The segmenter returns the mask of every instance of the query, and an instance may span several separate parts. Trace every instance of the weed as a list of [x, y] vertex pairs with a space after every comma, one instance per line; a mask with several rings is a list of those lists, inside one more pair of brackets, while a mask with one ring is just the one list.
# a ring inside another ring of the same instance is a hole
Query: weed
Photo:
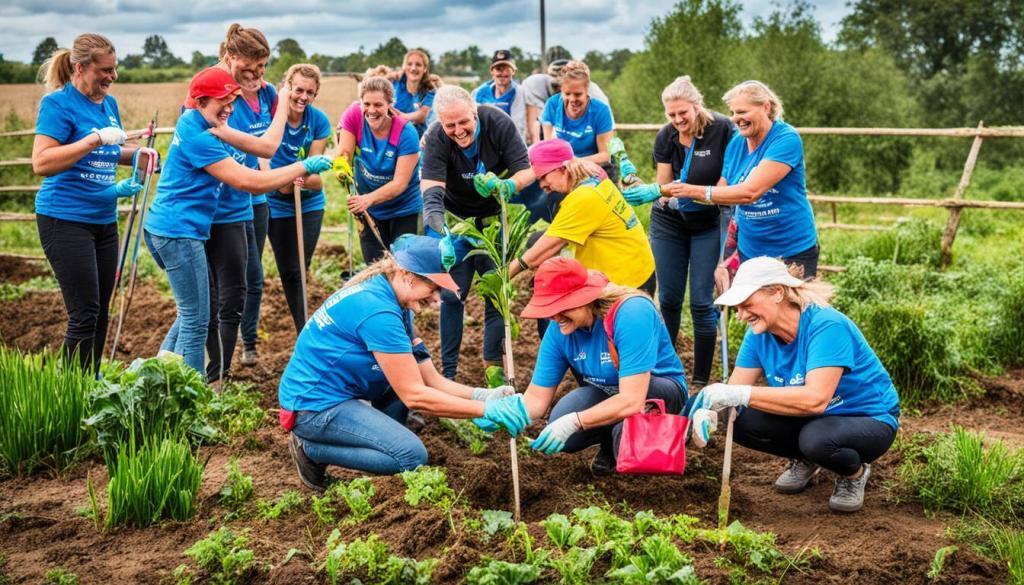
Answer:
[[233, 382], [227, 382], [222, 387], [221, 391], [214, 395], [206, 407], [205, 413], [210, 423], [221, 430], [226, 436], [233, 437], [246, 434], [258, 429], [266, 418], [266, 412], [260, 405], [260, 395], [251, 384], [245, 384]]
[[262, 499], [257, 502], [257, 512], [259, 517], [265, 520], [272, 520], [277, 519], [294, 511], [298, 508], [305, 502], [305, 498], [296, 490], [289, 490], [280, 496], [272, 503]]
[[47, 571], [45, 575], [46, 583], [52, 585], [79, 585], [79, 579], [75, 573], [63, 568], [55, 568]]
[[219, 492], [219, 502], [228, 509], [230, 517], [236, 517], [241, 514], [245, 505], [251, 498], [253, 494], [253, 478], [243, 473], [240, 469], [237, 456], [230, 460], [226, 467], [228, 472], [224, 483]]
[[485, 452], [489, 444], [492, 440], [493, 436], [484, 431], [469, 419], [458, 419], [438, 418], [440, 426], [454, 434], [457, 440], [467, 446], [473, 455], [480, 455]]
[[525, 563], [511, 563], [504, 561], [488, 559], [485, 565], [473, 567], [469, 572], [466, 581], [467, 585], [521, 585], [535, 582], [540, 576], [541, 569], [533, 564]]
[[451, 530], [455, 532], [453, 513], [459, 498], [452, 489], [448, 486], [446, 473], [443, 468], [431, 466], [423, 466], [415, 470], [402, 472], [401, 476], [407, 487], [405, 498], [406, 502], [415, 507], [419, 505], [422, 500], [439, 507], [448, 519]]
[[244, 533], [237, 535], [227, 528], [223, 527], [195, 543], [183, 553], [194, 560], [200, 569], [209, 575], [209, 582], [218, 585], [229, 585], [242, 582], [256, 570], [254, 551], [246, 547], [248, 539]]
[[94, 384], [92, 377], [82, 372], [75, 359], [65, 360], [54, 354], [24, 355], [16, 350], [0, 347], [0, 447], [0, 473], [15, 475], [28, 475], [41, 466], [51, 466], [62, 469], [74, 462], [89, 437], [82, 429], [82, 420], [87, 412], [88, 395]]
[[365, 578], [365, 582], [387, 584], [428, 585], [437, 561], [433, 559], [418, 561], [414, 559], [391, 555], [388, 546], [374, 533], [365, 540], [359, 539], [347, 544], [340, 541], [340, 531], [334, 529], [328, 539], [326, 545], [328, 552], [322, 567], [332, 585], [345, 577], [351, 578], [347, 582], [363, 582], [360, 577]]
[[938, 549], [935, 554], [926, 577], [930, 580], [934, 580], [938, 578], [944, 567], [947, 558], [953, 555], [958, 549], [958, 547], [951, 545]]

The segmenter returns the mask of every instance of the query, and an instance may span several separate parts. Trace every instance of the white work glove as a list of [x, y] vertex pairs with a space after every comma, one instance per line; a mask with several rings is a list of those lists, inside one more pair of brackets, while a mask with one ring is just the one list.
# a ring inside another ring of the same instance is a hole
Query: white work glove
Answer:
[[512, 395], [516, 393], [515, 387], [508, 385], [504, 385], [494, 388], [485, 388], [479, 387], [473, 388], [472, 399], [478, 401], [485, 401], [493, 397], [498, 398]]
[[126, 133], [120, 128], [111, 126], [100, 129], [94, 129], [93, 131], [99, 138], [102, 145], [120, 145], [124, 144], [128, 137]]
[[710, 437], [717, 429], [717, 423], [718, 419], [717, 412], [705, 408], [694, 411], [690, 420], [691, 437], [695, 446], [699, 448], [704, 448], [709, 441]]
[[565, 443], [571, 436], [583, 429], [578, 413], [574, 412], [562, 416], [546, 426], [537, 438], [530, 445], [533, 449], [549, 455], [561, 452], [565, 447]]
[[706, 386], [701, 391], [691, 405], [690, 412], [695, 412], [699, 409], [717, 410], [722, 408], [731, 407], [747, 406], [750, 400], [751, 390], [751, 385], [736, 385], [717, 383]]

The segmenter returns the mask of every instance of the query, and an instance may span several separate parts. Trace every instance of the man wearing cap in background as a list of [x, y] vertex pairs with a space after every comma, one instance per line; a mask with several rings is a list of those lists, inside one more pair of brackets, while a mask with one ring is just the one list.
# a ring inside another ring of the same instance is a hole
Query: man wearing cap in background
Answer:
[[[749, 324], [728, 384], [713, 384], [702, 389], [689, 408], [697, 445], [705, 443], [716, 426], [716, 408], [742, 407], [734, 428], [735, 442], [749, 448], [789, 459], [789, 467], [774, 483], [776, 491], [790, 495], [803, 491], [822, 467], [838, 475], [828, 506], [835, 512], [855, 512], [863, 507], [864, 490], [871, 471], [870, 464], [884, 454], [894, 441], [899, 424], [900, 409], [899, 396], [887, 371], [852, 320], [828, 305], [834, 291], [827, 282], [801, 280], [779, 259], [761, 256], [741, 264], [732, 285], [715, 303], [736, 308], [738, 318]], [[767, 386], [752, 386], [763, 376]]]
[[527, 138], [525, 93], [521, 91], [518, 83], [513, 79], [517, 69], [510, 51], [502, 49], [496, 51], [492, 58], [490, 69], [492, 80], [487, 82], [475, 89], [472, 93], [472, 97], [477, 104], [488, 104], [498, 107], [512, 118], [524, 142]]
[[294, 415], [289, 448], [302, 482], [311, 489], [322, 492], [328, 480], [325, 471], [328, 464], [376, 474], [395, 474], [427, 463], [427, 451], [418, 437], [403, 425], [410, 409], [451, 418], [473, 418], [485, 415], [485, 400], [515, 393], [511, 386], [492, 389], [468, 387], [451, 381], [438, 374], [424, 345], [413, 331], [413, 315], [427, 304], [437, 304], [440, 290], [458, 293], [458, 287], [442, 264], [438, 239], [405, 234], [392, 245], [391, 252], [352, 278], [314, 313], [298, 337], [293, 354], [279, 383], [279, 401], [284, 412]]
[[[542, 137], [542, 130], [539, 118], [549, 98], [559, 92], [561, 87], [561, 71], [571, 58], [567, 51], [556, 46], [549, 49], [549, 64], [546, 72], [530, 75], [520, 85], [526, 104], [527, 144], [533, 144], [539, 142]], [[610, 101], [607, 96], [596, 83], [591, 82], [588, 87], [588, 93], [591, 97], [610, 105]]]

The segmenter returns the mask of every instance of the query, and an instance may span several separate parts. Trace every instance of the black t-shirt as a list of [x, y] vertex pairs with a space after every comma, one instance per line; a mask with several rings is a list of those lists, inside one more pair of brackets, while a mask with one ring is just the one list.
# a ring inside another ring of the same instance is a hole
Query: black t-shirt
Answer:
[[[701, 136], [695, 137], [694, 150], [690, 167], [685, 182], [694, 185], [716, 185], [721, 176], [726, 148], [732, 137], [735, 127], [729, 118], [717, 113], [713, 113], [713, 121], [704, 130]], [[679, 141], [679, 132], [669, 123], [658, 132], [654, 145], [654, 159], [656, 163], [670, 163], [672, 167], [673, 180], [677, 180], [685, 160], [686, 149]]]
[[500, 207], [494, 198], [479, 196], [473, 185], [473, 177], [478, 171], [476, 160], [482, 162], [484, 170], [505, 178], [530, 167], [526, 146], [511, 118], [498, 108], [487, 105], [479, 105], [478, 112], [479, 134], [476, 139], [478, 159], [471, 161], [459, 146], [445, 134], [440, 123], [431, 125], [424, 138], [421, 180], [443, 181], [447, 187], [444, 202], [446, 210], [461, 218], [486, 217], [499, 213]]

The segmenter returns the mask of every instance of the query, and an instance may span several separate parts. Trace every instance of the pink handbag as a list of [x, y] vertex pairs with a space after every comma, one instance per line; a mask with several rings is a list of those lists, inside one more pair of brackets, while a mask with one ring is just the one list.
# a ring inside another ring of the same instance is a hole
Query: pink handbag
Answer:
[[624, 421], [619, 447], [616, 469], [618, 473], [657, 475], [684, 475], [686, 461], [685, 440], [688, 423], [688, 417], [666, 413], [664, 401], [659, 399], [650, 399], [645, 402], [655, 406], [649, 410], [629, 416]]

